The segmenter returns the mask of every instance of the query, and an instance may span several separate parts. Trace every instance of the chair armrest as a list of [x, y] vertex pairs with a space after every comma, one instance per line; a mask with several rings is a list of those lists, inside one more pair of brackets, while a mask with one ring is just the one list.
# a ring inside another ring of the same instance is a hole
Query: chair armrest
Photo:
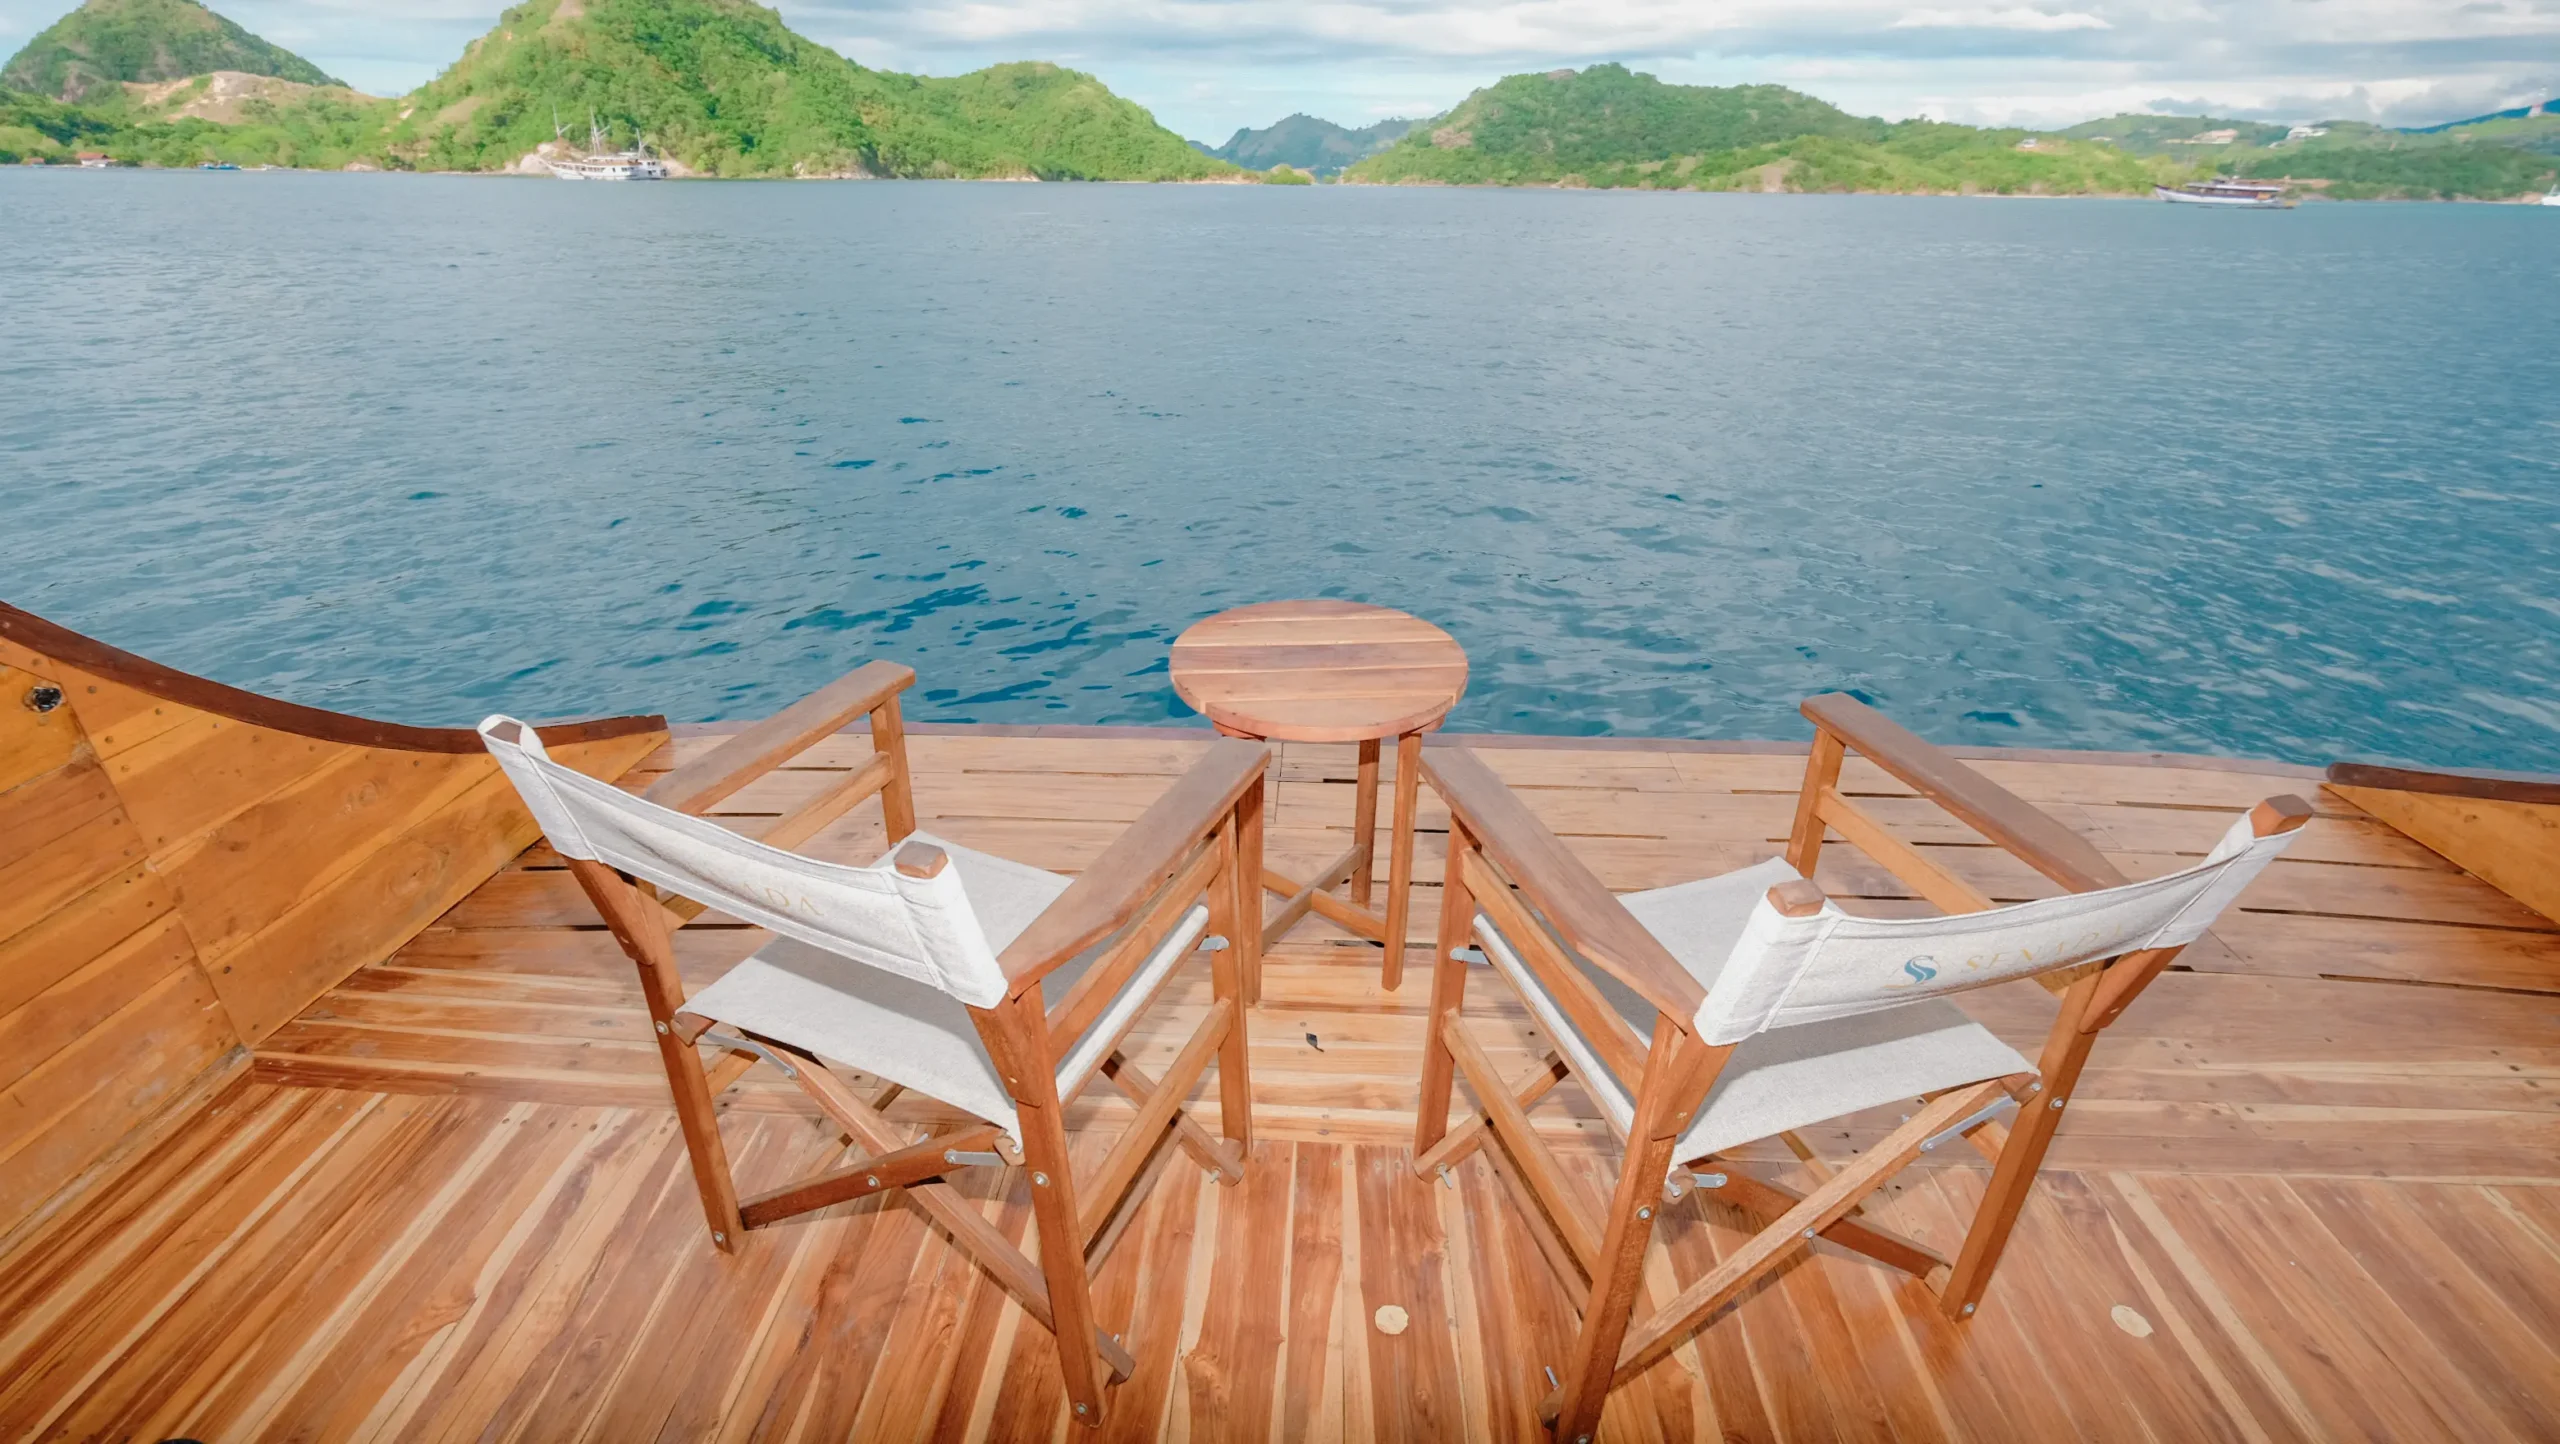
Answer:
[[2127, 878], [2084, 839], [2043, 812], [1855, 698], [1837, 693], [1813, 696], [1801, 703], [1801, 712], [1821, 728], [2056, 883], [2077, 893], [2125, 884]]
[[642, 794], [647, 800], [697, 816], [855, 719], [889, 703], [916, 679], [911, 667], [874, 660], [735, 735], [704, 756], [667, 773]]
[[1706, 994], [1697, 980], [1471, 750], [1460, 745], [1425, 749], [1422, 770], [1459, 822], [1570, 946], [1685, 1027], [1694, 1018]]
[[1006, 948], [998, 961], [1017, 997], [1059, 966], [1128, 923], [1204, 839], [1215, 831], [1268, 766], [1269, 752], [1261, 743], [1222, 737]]

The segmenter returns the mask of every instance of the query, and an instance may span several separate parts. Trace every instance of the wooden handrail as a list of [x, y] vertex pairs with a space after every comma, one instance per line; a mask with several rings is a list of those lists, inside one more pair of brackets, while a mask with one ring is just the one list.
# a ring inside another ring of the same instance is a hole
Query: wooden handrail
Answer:
[[1687, 1026], [1706, 996], [1698, 981], [1472, 751], [1459, 747], [1425, 750], [1421, 768], [1448, 806], [1567, 944], [1630, 988], [1660, 1012]]
[[[109, 681], [167, 701], [259, 727], [321, 741], [398, 751], [469, 754], [486, 750], [475, 729], [420, 727], [354, 716], [277, 699], [196, 676], [122, 650], [18, 608], [0, 602], [0, 638]], [[546, 745], [561, 746], [667, 730], [666, 718], [653, 714], [540, 724], [537, 730]]]
[[1264, 773], [1270, 753], [1261, 743], [1220, 737], [1193, 766], [1005, 948], [999, 959], [1016, 998], [1054, 969], [1127, 924]]
[[2338, 785], [2543, 805], [2560, 805], [2560, 776], [2461, 769], [2412, 769], [2379, 764], [2340, 761], [2327, 768], [2327, 782]]
[[915, 680], [913, 669], [900, 664], [874, 660], [732, 736], [704, 756], [671, 771], [649, 787], [643, 795], [649, 801], [697, 816], [855, 719], [886, 705]]
[[2079, 893], [2120, 885], [2129, 880], [2088, 842], [2041, 811], [1853, 697], [1835, 692], [1805, 699], [1799, 710], [1819, 727], [2061, 886]]

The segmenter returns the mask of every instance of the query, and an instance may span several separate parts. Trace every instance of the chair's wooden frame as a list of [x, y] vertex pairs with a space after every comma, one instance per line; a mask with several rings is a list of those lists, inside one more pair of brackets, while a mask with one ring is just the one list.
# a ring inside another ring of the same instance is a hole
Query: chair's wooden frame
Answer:
[[[1091, 1277], [1137, 1203], [1132, 1189], [1167, 1134], [1226, 1185], [1241, 1180], [1252, 1125], [1242, 982], [1260, 957], [1256, 930], [1244, 925], [1241, 858], [1258, 856], [1267, 748], [1221, 739], [999, 955], [1007, 997], [970, 1015], [1018, 1110], [1018, 1147], [981, 1121], [918, 1139], [883, 1115], [901, 1089], [889, 1084], [868, 1100], [811, 1052], [688, 1012], [670, 933], [705, 910], [600, 863], [570, 860], [575, 876], [638, 971], [714, 1245], [734, 1252], [744, 1231], [874, 1193], [900, 1188], [1056, 1337], [1066, 1394], [1078, 1423], [1100, 1425], [1106, 1387], [1133, 1372], [1132, 1356], [1096, 1323]], [[906, 840], [916, 823], [898, 696], [915, 678], [906, 667], [872, 662], [656, 781], [646, 798], [695, 816], [865, 715], [875, 751], [861, 767], [759, 834], [765, 844], [793, 848], [876, 794], [900, 870], [930, 876], [949, 864], [942, 850]], [[1212, 941], [1213, 1004], [1162, 1080], [1151, 1078], [1115, 1049], [1095, 1073], [1135, 1104], [1138, 1118], [1084, 1179], [1073, 1168], [1055, 1071], [1151, 953], [1205, 893]], [[719, 1132], [715, 1098], [761, 1060], [782, 1069], [844, 1133], [856, 1156], [823, 1173], [741, 1200]], [[1027, 1169], [1037, 1238], [1035, 1265], [944, 1177], [1001, 1160]], [[1216, 1137], [1180, 1106], [1211, 1061], [1219, 1067], [1220, 1134]], [[1097, 944], [1104, 951], [1053, 1009], [1045, 1004], [1041, 979]]]
[[[1667, 1354], [1816, 1235], [1919, 1277], [1955, 1320], [1975, 1314], [2098, 1034], [2177, 956], [2178, 948], [2142, 951], [2036, 976], [2061, 1002], [2035, 1072], [1958, 1088], [1928, 1099], [1881, 1141], [1836, 1170], [1794, 1135], [1784, 1135], [1815, 1181], [1801, 1194], [1720, 1161], [1697, 1185], [1769, 1224], [1639, 1324], [1633, 1319], [1655, 1212], [1688, 1189], [1671, 1177], [1677, 1145], [1732, 1052], [1693, 1033], [1702, 987], [1473, 753], [1453, 746], [1429, 751], [1423, 766], [1452, 815], [1415, 1145], [1415, 1172], [1426, 1180], [1491, 1140], [1501, 1146], [1489, 1154], [1568, 1288], [1584, 1291], [1579, 1332], [1557, 1388], [1542, 1407], [1558, 1439], [1589, 1444], [1609, 1393]], [[1994, 901], [1893, 835], [1839, 786], [1844, 759], [1852, 749], [2066, 889], [2090, 892], [2127, 879], [2079, 835], [1853, 698], [1830, 693], [1801, 706], [1817, 728], [1786, 857], [1808, 879], [1833, 830], [1948, 914], [1989, 909]], [[1632, 1124], [1606, 1218], [1592, 1219], [1524, 1110], [1573, 1069], [1557, 1054], [1524, 1080], [1504, 1080], [1462, 1016], [1472, 920], [1480, 911], [1494, 922], [1607, 1068], [1636, 1083]], [[1993, 1161], [1992, 1180], [1954, 1260], [1853, 1216], [1860, 1202], [1924, 1152], [1959, 1134]], [[1658, 1010], [1650, 1039], [1639, 1037], [1566, 954], [1565, 946], [1616, 978]], [[2260, 836], [2300, 828], [2312, 810], [2296, 797], [2263, 801], [2250, 816]], [[1811, 881], [1792, 881], [1770, 891], [1772, 904], [1797, 917], [1819, 910], [1826, 898]], [[1450, 1127], [1451, 1090], [1460, 1073], [1479, 1103], [1476, 1116]], [[2014, 1127], [1984, 1119], [2005, 1096], [2023, 1105]]]

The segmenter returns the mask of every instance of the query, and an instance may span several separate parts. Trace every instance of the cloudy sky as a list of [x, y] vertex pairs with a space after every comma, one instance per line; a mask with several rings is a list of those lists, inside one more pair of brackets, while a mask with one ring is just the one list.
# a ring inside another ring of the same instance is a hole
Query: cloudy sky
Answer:
[[[1348, 124], [1439, 112], [1498, 75], [1615, 60], [1681, 83], [1783, 82], [1865, 114], [2053, 126], [2123, 110], [2174, 110], [2286, 121], [2344, 117], [2419, 125], [2560, 96], [2560, 0], [937, 0], [781, 0], [777, 7], [794, 27], [867, 65], [945, 75], [1005, 59], [1046, 58], [1096, 73], [1181, 133], [1212, 142], [1299, 109]], [[220, 11], [364, 89], [389, 95], [423, 83], [492, 22], [503, 0], [211, 0]], [[68, 7], [69, 0], [0, 0], [0, 52], [12, 51]]]

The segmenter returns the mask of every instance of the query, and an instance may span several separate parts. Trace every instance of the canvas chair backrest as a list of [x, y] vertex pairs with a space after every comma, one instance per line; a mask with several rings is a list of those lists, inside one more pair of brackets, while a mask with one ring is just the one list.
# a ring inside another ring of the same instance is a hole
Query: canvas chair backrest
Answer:
[[2259, 838], [2244, 815], [2201, 863], [2158, 878], [1968, 914], [1900, 919], [1853, 917], [1827, 901], [1816, 915], [1789, 918], [1763, 897], [1696, 1015], [1697, 1032], [1707, 1043], [1733, 1043], [1764, 1030], [1851, 1016], [2141, 950], [2183, 946], [2199, 936], [2293, 838], [2291, 830]]
[[603, 863], [669, 891], [813, 946], [934, 988], [966, 1005], [989, 1008], [1005, 998], [1008, 984], [963, 891], [956, 867], [922, 879], [898, 872], [886, 859], [870, 868], [829, 864], [761, 844], [708, 822], [647, 801], [551, 761], [531, 727], [494, 715], [477, 729], [556, 850], [568, 857]]

